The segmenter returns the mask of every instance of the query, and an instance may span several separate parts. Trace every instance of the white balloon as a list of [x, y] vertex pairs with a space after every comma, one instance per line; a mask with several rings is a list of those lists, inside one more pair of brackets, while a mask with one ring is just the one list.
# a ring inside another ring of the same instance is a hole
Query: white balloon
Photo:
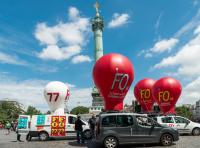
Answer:
[[53, 113], [53, 115], [64, 115], [65, 113], [64, 112], [64, 108], [60, 108], [56, 109]]
[[53, 82], [49, 82], [46, 86], [44, 90], [44, 96], [48, 105], [53, 113], [56, 109], [60, 108], [64, 108], [65, 104], [64, 103], [68, 100], [69, 96], [69, 87], [65, 84], [61, 82], [57, 81], [51, 81]]

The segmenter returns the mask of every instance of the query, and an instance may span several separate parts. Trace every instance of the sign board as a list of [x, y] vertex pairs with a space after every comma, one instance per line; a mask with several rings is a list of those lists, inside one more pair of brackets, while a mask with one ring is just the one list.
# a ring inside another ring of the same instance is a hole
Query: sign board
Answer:
[[26, 116], [20, 116], [18, 122], [18, 129], [27, 129], [28, 123], [28, 117]]
[[45, 115], [38, 115], [37, 118], [37, 125], [44, 125], [45, 123]]
[[65, 136], [66, 119], [66, 116], [52, 116], [51, 121], [51, 136], [58, 136], [62, 137], [60, 136]]

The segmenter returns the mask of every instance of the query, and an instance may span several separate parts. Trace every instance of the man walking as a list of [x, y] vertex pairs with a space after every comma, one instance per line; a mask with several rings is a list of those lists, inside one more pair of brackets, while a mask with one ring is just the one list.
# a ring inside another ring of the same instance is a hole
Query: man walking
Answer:
[[88, 122], [90, 127], [91, 135], [92, 133], [92, 138], [95, 138], [95, 129], [96, 119], [94, 113], [91, 118], [90, 118]]
[[80, 140], [81, 138], [81, 142], [84, 143], [83, 127], [82, 127], [84, 124], [81, 119], [81, 116], [80, 115], [76, 116], [78, 117], [76, 121], [75, 122], [75, 130], [77, 134], [77, 143], [80, 143]]

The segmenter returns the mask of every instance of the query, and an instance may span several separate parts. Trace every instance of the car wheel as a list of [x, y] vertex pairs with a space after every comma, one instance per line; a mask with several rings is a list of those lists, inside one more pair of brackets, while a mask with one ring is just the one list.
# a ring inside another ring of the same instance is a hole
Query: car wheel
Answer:
[[110, 137], [106, 137], [104, 141], [104, 147], [107, 148], [116, 148], [118, 146], [118, 142], [116, 138], [112, 136], [108, 136]]
[[91, 134], [90, 130], [86, 130], [85, 132], [84, 130], [84, 138], [87, 139], [87, 140], [92, 138], [92, 134]]
[[173, 139], [173, 137], [169, 134], [163, 134], [160, 140], [161, 145], [165, 146], [169, 146], [172, 145]]
[[39, 138], [41, 141], [45, 141], [49, 139], [49, 137], [48, 133], [44, 132], [40, 132], [39, 134]]
[[195, 136], [199, 136], [200, 134], [200, 128], [194, 128], [192, 132], [192, 135]]

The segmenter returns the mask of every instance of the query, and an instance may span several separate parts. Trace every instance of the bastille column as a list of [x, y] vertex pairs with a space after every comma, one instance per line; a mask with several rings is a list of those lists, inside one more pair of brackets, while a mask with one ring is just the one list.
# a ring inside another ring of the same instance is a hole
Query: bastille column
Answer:
[[[96, 14], [94, 18], [92, 20], [92, 30], [94, 33], [94, 49], [95, 62], [101, 57], [103, 56], [103, 43], [102, 34], [104, 26], [104, 23], [103, 18], [104, 17], [100, 16], [99, 9], [100, 6], [98, 2], [96, 2], [94, 6], [96, 10]], [[103, 100], [100, 94], [95, 86], [94, 85], [92, 92], [92, 96], [93, 98], [92, 103], [92, 107], [90, 107], [90, 112], [92, 113], [96, 113], [100, 112], [103, 107]]]
[[95, 53], [95, 63], [102, 55], [103, 57], [103, 47], [102, 34], [104, 25], [103, 18], [100, 16], [99, 11], [99, 4], [97, 1], [95, 4], [96, 14], [96, 15], [92, 20], [92, 29], [94, 33], [94, 37]]

